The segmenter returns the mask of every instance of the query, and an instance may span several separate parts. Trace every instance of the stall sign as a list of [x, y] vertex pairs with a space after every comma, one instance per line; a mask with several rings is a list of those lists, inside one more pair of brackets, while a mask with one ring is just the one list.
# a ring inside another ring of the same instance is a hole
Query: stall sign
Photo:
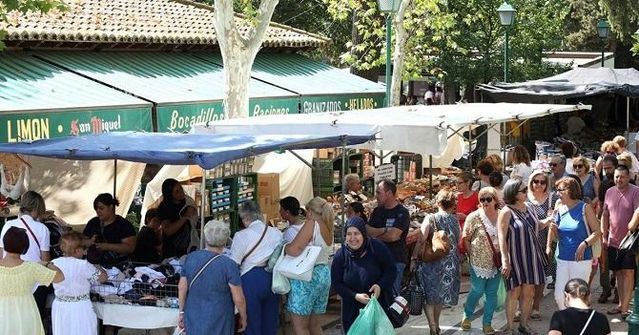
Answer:
[[301, 100], [301, 113], [310, 113], [331, 112], [352, 110], [382, 108], [385, 94], [381, 93], [379, 94], [353, 94], [328, 96], [302, 96]]
[[[221, 100], [206, 103], [190, 104], [182, 104], [162, 106], [157, 106], [157, 123], [159, 132], [188, 132], [196, 124], [223, 120], [225, 116], [223, 103]], [[264, 99], [250, 99], [249, 104], [249, 116], [281, 115], [294, 113], [298, 113], [298, 99], [295, 97], [290, 98]]]
[[375, 168], [375, 170], [374, 179], [376, 184], [381, 181], [385, 179], [389, 179], [391, 180], [395, 179], [396, 173], [396, 167], [394, 164], [388, 163], [387, 164], [383, 164]]
[[60, 137], [102, 133], [116, 131], [152, 131], [150, 107], [133, 108], [112, 110], [95, 110], [85, 111], [25, 113], [16, 114], [6, 113], [0, 115], [0, 132], [1, 142], [11, 142], [30, 141]]

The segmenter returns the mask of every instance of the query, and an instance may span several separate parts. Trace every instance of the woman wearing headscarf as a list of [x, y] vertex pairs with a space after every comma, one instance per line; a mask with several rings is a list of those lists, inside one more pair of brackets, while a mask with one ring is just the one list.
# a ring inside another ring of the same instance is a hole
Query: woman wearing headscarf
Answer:
[[366, 305], [372, 296], [376, 296], [380, 304], [385, 310], [393, 303], [393, 285], [396, 274], [395, 261], [393, 255], [383, 242], [367, 237], [364, 219], [354, 216], [347, 221], [345, 244], [336, 253], [331, 268], [331, 280], [342, 300], [342, 325], [346, 334], [362, 308]]
[[163, 258], [176, 257], [180, 257], [188, 253], [191, 242], [191, 233], [197, 220], [197, 211], [191, 199], [187, 198], [181, 185], [177, 180], [168, 178], [162, 183], [162, 200], [158, 207], [159, 217], [161, 221], [163, 238]]

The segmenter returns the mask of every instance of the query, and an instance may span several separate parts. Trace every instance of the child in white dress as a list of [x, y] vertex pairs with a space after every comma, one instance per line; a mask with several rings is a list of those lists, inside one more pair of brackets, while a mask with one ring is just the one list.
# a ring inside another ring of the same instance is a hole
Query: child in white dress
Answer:
[[108, 279], [106, 273], [101, 267], [91, 264], [82, 258], [86, 252], [83, 246], [83, 236], [75, 231], [61, 236], [60, 248], [65, 256], [51, 261], [65, 274], [65, 279], [58, 284], [54, 284], [55, 298], [52, 307], [52, 321], [53, 335], [97, 335], [97, 317], [93, 309], [89, 296], [91, 281], [104, 282]]

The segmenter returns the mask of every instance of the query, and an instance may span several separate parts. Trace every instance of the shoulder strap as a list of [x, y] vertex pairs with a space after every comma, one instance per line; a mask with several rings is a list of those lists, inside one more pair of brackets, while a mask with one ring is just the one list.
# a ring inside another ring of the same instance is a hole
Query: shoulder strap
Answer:
[[582, 218], [584, 222], [586, 229], [588, 237], [589, 236], [591, 235], [591, 231], [587, 220], [585, 211], [586, 205], [585, 201], [584, 203], [583, 201], [582, 210]]
[[257, 242], [243, 257], [240, 263], [240, 265], [252, 254], [259, 245], [263, 239], [265, 235], [268, 228], [268, 226], [265, 222], [265, 227], [261, 235], [259, 240]]
[[191, 289], [194, 283], [204, 270], [216, 259], [222, 255], [220, 254], [219, 254], [206, 261], [208, 262], [204, 264], [196, 274], [189, 284], [189, 289]]
[[35, 241], [38, 247], [38, 250], [41, 250], [41, 247], [39, 242], [35, 235], [28, 224], [27, 223], [23, 218], [20, 218], [20, 219], [23, 223]]
[[580, 333], [580, 335], [582, 335], [586, 332], [585, 331], [589, 325], [595, 313], [595, 310], [593, 309], [586, 323]]
[[492, 251], [493, 255], [497, 255], [497, 253], [495, 249], [491, 238], [488, 232], [485, 224], [481, 218], [481, 216], [479, 219], [482, 224], [485, 234], [489, 242], [490, 247]]

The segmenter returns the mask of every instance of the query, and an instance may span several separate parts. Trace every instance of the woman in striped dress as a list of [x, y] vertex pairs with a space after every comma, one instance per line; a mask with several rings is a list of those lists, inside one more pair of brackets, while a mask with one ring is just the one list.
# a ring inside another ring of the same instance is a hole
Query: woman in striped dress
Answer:
[[[551, 191], [550, 178], [548, 174], [541, 170], [536, 170], [531, 175], [528, 181], [528, 196], [527, 203], [539, 220], [544, 220], [551, 214], [558, 199], [558, 195]], [[534, 320], [542, 319], [539, 311], [540, 307], [540, 303], [543, 297], [544, 287], [544, 283], [535, 287], [535, 293], [532, 312], [530, 318]], [[552, 258], [545, 269], [545, 275], [555, 278], [556, 270], [556, 264]], [[537, 235], [541, 246], [545, 247], [548, 236], [548, 227], [539, 231]]]
[[502, 259], [502, 271], [508, 292], [507, 305], [507, 325], [503, 333], [512, 335], [515, 311], [518, 305], [522, 307], [520, 324], [517, 331], [522, 334], [533, 334], [528, 325], [529, 317], [531, 313], [535, 285], [543, 284], [545, 275], [544, 270], [547, 262], [537, 236], [538, 230], [546, 228], [547, 222], [538, 220], [530, 207], [525, 202], [527, 198], [527, 186], [521, 179], [514, 179], [508, 181], [504, 187], [504, 200], [506, 207], [501, 210], [498, 217], [499, 242]]

